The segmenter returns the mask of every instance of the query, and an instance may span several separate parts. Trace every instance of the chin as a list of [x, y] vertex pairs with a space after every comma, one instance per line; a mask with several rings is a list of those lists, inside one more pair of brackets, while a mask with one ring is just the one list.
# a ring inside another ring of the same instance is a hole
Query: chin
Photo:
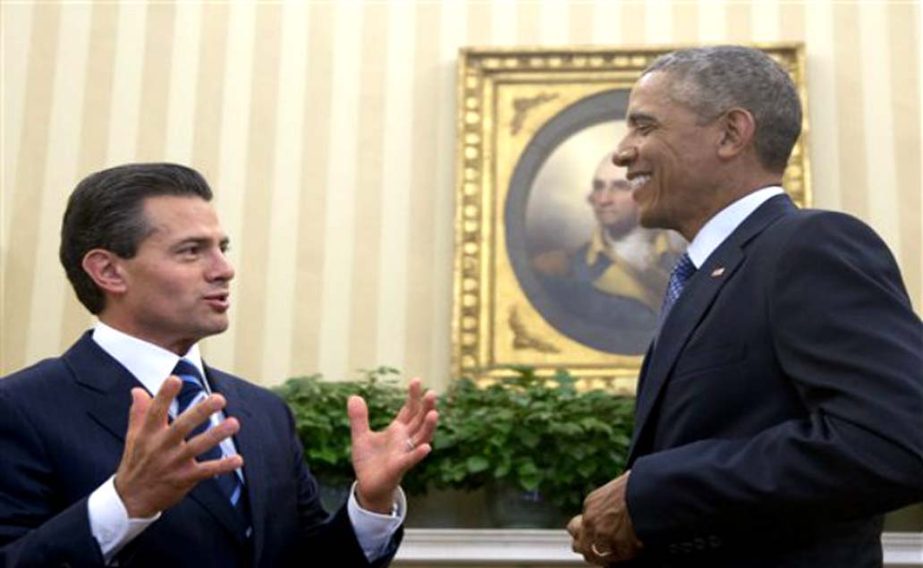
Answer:
[[226, 320], [222, 321], [211, 322], [207, 325], [203, 325], [200, 329], [199, 335], [203, 338], [223, 333], [229, 326], [229, 322]]
[[668, 229], [672, 228], [665, 218], [657, 213], [656, 211], [649, 211], [651, 212], [642, 213], [639, 220], [639, 224], [643, 227], [649, 229]]

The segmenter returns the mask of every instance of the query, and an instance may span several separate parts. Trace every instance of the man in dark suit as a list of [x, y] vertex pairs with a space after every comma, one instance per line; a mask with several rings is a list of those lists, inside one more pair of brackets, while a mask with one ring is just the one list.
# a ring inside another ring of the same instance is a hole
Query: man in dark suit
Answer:
[[639, 381], [635, 430], [626, 473], [588, 495], [582, 515], [569, 522], [574, 550], [596, 565], [746, 567], [874, 567], [883, 564], [880, 540], [883, 512], [923, 499], [923, 324], [913, 311], [895, 261], [880, 238], [859, 220], [833, 212], [798, 210], [780, 188], [784, 168], [801, 128], [801, 109], [797, 93], [787, 73], [761, 51], [738, 47], [687, 49], [657, 59], [632, 89], [627, 116], [629, 130], [620, 144], [616, 162], [626, 166], [644, 226], [677, 229], [691, 244], [671, 278], [660, 329], [645, 359]]
[[207, 182], [193, 169], [171, 164], [135, 164], [103, 170], [84, 179], [71, 195], [62, 225], [60, 257], [80, 301], [100, 320], [61, 357], [43, 361], [0, 381], [0, 438], [4, 442], [0, 467], [0, 566], [339, 566], [352, 567], [387, 566], [399, 545], [405, 501], [398, 484], [405, 473], [428, 454], [436, 419], [434, 394], [423, 393], [418, 380], [411, 381], [405, 406], [385, 431], [369, 431], [366, 403], [359, 397], [351, 398], [347, 409], [352, 428], [353, 462], [357, 480], [348, 503], [330, 518], [320, 505], [317, 484], [306, 466], [291, 414], [279, 397], [203, 363], [197, 345], [200, 339], [224, 331], [228, 325], [229, 283], [235, 272], [226, 256], [228, 241], [217, 220]]

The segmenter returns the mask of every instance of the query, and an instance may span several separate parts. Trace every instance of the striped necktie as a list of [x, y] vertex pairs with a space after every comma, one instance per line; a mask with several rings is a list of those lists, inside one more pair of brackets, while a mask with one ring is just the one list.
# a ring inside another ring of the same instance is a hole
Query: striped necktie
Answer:
[[[185, 359], [180, 359], [173, 371], [183, 382], [182, 388], [176, 399], [178, 404], [177, 415], [181, 414], [191, 406], [200, 402], [207, 397], [199, 371], [192, 363]], [[214, 478], [223, 492], [228, 498], [236, 509], [241, 500], [243, 485], [240, 479], [234, 471]], [[200, 461], [219, 459], [223, 456], [220, 445], [216, 445], [196, 457]], [[211, 427], [211, 420], [207, 420], [195, 428], [190, 434], [190, 438], [204, 432]]]
[[688, 254], [683, 254], [672, 270], [663, 302], [659, 319], [661, 328], [671, 309], [680, 296], [686, 283], [696, 271], [696, 267], [691, 260]]

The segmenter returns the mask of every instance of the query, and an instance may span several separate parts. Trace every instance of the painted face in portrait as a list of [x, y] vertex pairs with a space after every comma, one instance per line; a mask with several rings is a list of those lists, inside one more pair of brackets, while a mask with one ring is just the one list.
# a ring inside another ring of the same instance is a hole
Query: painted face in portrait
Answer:
[[617, 240], [628, 234], [638, 226], [639, 216], [639, 208], [632, 195], [625, 169], [617, 166], [613, 162], [613, 153], [605, 156], [596, 169], [592, 184], [592, 190], [587, 199], [593, 209], [596, 219], [605, 230], [609, 238]]

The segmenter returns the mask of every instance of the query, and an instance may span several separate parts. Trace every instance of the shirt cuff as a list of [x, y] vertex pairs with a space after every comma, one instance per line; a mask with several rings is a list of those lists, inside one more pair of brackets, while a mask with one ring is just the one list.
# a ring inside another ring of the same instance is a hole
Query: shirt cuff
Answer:
[[368, 561], [372, 562], [384, 556], [395, 534], [405, 519], [407, 506], [405, 494], [400, 487], [396, 489], [393, 496], [394, 503], [391, 515], [376, 513], [363, 509], [359, 504], [355, 494], [357, 484], [355, 481], [351, 487], [347, 507], [347, 512], [359, 543]]
[[129, 519], [127, 511], [115, 488], [114, 475], [91, 494], [88, 500], [88, 513], [91, 532], [99, 545], [107, 565], [110, 563], [119, 550], [136, 537], [154, 522], [160, 518], [161, 512], [151, 517], [136, 519]]

